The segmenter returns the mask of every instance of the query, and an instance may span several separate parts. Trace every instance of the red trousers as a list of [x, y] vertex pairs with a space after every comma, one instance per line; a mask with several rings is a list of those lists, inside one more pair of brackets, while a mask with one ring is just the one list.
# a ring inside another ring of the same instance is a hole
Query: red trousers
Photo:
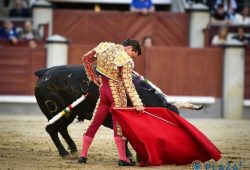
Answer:
[[[114, 101], [109, 83], [109, 79], [107, 77], [103, 76], [101, 76], [102, 81], [102, 85], [100, 88], [100, 96], [97, 102], [95, 110], [93, 114], [94, 116], [94, 118], [92, 118], [92, 121], [85, 134], [87, 136], [94, 138], [95, 135], [97, 131], [104, 121], [107, 116], [110, 112], [109, 108], [114, 107]], [[114, 132], [114, 136], [117, 136], [117, 124], [113, 117], [113, 124]]]

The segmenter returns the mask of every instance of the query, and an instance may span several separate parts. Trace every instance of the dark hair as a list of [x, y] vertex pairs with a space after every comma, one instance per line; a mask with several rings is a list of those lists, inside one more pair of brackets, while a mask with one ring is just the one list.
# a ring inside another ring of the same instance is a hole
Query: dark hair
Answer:
[[131, 46], [132, 46], [133, 50], [134, 51], [138, 52], [138, 56], [139, 55], [143, 54], [141, 52], [141, 48], [139, 42], [140, 41], [129, 39], [127, 39], [123, 41], [122, 44], [124, 47]]

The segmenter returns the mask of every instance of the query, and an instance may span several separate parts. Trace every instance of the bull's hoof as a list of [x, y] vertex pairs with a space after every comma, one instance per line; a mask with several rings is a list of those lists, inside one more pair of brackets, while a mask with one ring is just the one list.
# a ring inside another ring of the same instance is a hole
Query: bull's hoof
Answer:
[[70, 152], [71, 158], [74, 159], [78, 159], [79, 155], [80, 154], [76, 151], [72, 152]]
[[60, 156], [64, 159], [67, 160], [71, 160], [72, 159], [70, 154], [69, 153], [66, 155]]
[[87, 160], [87, 158], [86, 157], [82, 157], [82, 156], [78, 159], [78, 163], [84, 164], [82, 163], [86, 164]]

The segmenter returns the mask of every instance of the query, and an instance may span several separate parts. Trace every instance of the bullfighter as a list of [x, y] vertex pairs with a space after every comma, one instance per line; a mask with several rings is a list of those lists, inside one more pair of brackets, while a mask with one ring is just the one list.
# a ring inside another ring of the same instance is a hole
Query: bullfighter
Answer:
[[[87, 159], [87, 153], [97, 131], [107, 116], [110, 112], [109, 108], [116, 107], [127, 107], [127, 99], [126, 94], [132, 102], [134, 108], [139, 112], [143, 111], [144, 107], [142, 102], [132, 82], [132, 72], [134, 65], [133, 58], [141, 55], [141, 50], [139, 42], [136, 40], [128, 39], [123, 41], [122, 45], [108, 42], [103, 42], [83, 56], [82, 60], [89, 79], [95, 83], [100, 87], [99, 92], [100, 92], [100, 96], [97, 102], [95, 110], [93, 116], [92, 121], [85, 134], [83, 135], [82, 150], [78, 163], [86, 163]], [[126, 154], [125, 145], [125, 140], [122, 134], [122, 129], [113, 117], [114, 139], [118, 151], [119, 157], [118, 166], [134, 166], [136, 163], [127, 158]]]

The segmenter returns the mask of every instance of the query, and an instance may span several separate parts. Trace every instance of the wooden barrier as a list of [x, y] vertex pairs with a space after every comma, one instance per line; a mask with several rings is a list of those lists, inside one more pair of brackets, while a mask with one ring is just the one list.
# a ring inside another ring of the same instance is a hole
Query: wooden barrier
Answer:
[[74, 64], [72, 65], [78, 64], [82, 64], [82, 56], [96, 46], [94, 45], [87, 45], [73, 44], [69, 44], [68, 60], [68, 64]]
[[221, 97], [222, 78], [222, 74], [223, 50], [218, 48], [195, 49], [185, 48], [179, 48], [175, 47], [171, 48], [158, 48], [156, 47], [147, 49], [146, 63], [146, 67], [145, 76], [161, 88], [165, 93], [170, 95], [199, 96], [210, 96]]
[[[168, 48], [164, 47], [150, 47], [142, 50], [143, 56], [138, 56], [135, 60], [135, 70], [153, 82], [163, 90], [166, 94], [173, 95], [201, 96], [210, 96], [221, 97], [222, 77], [222, 66], [223, 50], [219, 48], [193, 49], [182, 47], [172, 47]], [[86, 52], [91, 49], [91, 46], [69, 45], [69, 64], [81, 64], [81, 56]]]
[[78, 44], [96, 44], [102, 41], [107, 41], [119, 43], [123, 40], [128, 38], [132, 38], [137, 39], [141, 41], [146, 36], [152, 36], [154, 46], [188, 46], [188, 14], [179, 13], [157, 12], [151, 15], [145, 16], [129, 12], [107, 11], [97, 13], [92, 11], [74, 10], [69, 10], [55, 9], [53, 18], [53, 33], [61, 35], [69, 39], [71, 43]]
[[35, 71], [39, 69], [44, 68], [45, 64], [45, 50], [43, 46], [39, 47], [35, 49], [31, 49], [27, 47], [17, 47], [9, 46], [7, 47], [2, 47], [0, 50], [0, 77], [1, 75], [0, 84], [0, 94], [18, 94], [27, 95], [34, 94], [34, 91], [35, 83], [37, 79], [34, 74]]
[[[217, 48], [193, 49], [182, 47], [150, 47], [142, 50], [143, 54], [135, 59], [135, 70], [153, 82], [163, 90], [167, 95], [208, 96], [221, 97], [222, 89], [222, 69], [223, 49]], [[38, 79], [34, 76], [34, 72], [39, 69], [45, 67], [45, 50], [43, 46], [33, 50], [26, 47], [5, 47], [5, 46], [0, 49], [0, 73], [1, 77], [0, 84], [0, 94], [34, 94], [35, 81]], [[68, 64], [81, 64], [81, 57], [87, 52], [95, 46], [93, 45], [81, 45], [69, 44], [69, 55]], [[245, 83], [245, 98], [250, 99], [250, 63], [250, 50], [247, 49]]]

